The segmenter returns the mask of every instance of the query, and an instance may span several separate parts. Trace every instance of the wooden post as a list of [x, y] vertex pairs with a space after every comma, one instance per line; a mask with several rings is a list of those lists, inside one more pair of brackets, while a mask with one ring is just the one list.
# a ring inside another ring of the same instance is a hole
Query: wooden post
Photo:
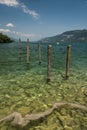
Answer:
[[69, 77], [70, 65], [70, 57], [71, 51], [71, 47], [70, 44], [67, 48], [67, 52], [66, 63], [66, 79], [70, 78]]
[[27, 40], [27, 44], [29, 45], [29, 37]]
[[48, 45], [47, 50], [47, 83], [50, 82], [50, 77], [51, 65], [51, 50], [52, 46], [50, 45]]
[[39, 65], [41, 65], [41, 44], [39, 42], [38, 47], [38, 55]]
[[27, 47], [26, 45], [27, 53], [27, 64], [29, 64], [30, 60], [30, 54], [29, 51], [30, 53], [29, 48], [30, 50], [29, 45], [29, 39], [27, 39]]
[[21, 40], [19, 37], [19, 42], [18, 46], [19, 50], [19, 60], [21, 60], [22, 49]]

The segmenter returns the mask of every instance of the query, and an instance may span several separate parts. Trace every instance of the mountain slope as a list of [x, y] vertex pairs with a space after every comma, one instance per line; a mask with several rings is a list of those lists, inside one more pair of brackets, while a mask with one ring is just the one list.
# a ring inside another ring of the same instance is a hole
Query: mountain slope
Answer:
[[46, 43], [50, 42], [48, 43], [55, 43], [60, 42], [58, 43], [71, 42], [87, 42], [87, 29], [83, 29], [85, 30], [79, 30], [67, 31], [59, 35], [54, 36], [52, 37], [48, 37], [40, 40], [40, 42]]

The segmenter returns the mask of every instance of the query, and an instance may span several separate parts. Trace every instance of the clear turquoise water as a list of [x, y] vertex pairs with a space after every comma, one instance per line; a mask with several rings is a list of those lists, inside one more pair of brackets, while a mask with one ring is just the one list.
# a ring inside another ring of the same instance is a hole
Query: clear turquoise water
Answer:
[[[26, 43], [22, 43], [21, 58], [21, 60], [20, 61], [18, 57], [19, 55], [18, 43], [14, 43], [10, 44], [4, 44], [0, 45], [0, 72], [4, 72], [20, 70], [20, 71], [25, 70], [26, 70]], [[69, 45], [73, 46], [72, 47], [71, 58], [71, 64], [70, 66], [71, 70], [73, 69], [77, 71], [83, 70], [84, 73], [87, 67], [87, 43], [77, 43], [79, 44], [74, 43]], [[51, 63], [52, 69], [57, 69], [58, 72], [61, 68], [63, 70], [65, 69], [66, 59], [66, 52], [68, 44], [65, 43], [63, 44], [55, 45], [57, 44], [52, 44], [52, 58]], [[34, 44], [30, 44], [31, 49], [30, 50], [30, 63], [31, 68], [33, 67], [37, 67], [38, 63], [38, 45], [33, 43]], [[45, 67], [46, 67], [47, 63], [47, 44], [42, 44], [42, 66]]]
[[[49, 84], [46, 83], [47, 65], [47, 48], [48, 44], [41, 44], [42, 48], [42, 61], [41, 65], [38, 65], [38, 44], [30, 43], [30, 63], [29, 67], [26, 63], [26, 43], [22, 43], [21, 58], [20, 60], [19, 58], [19, 54], [18, 43], [13, 43], [11, 44], [0, 44], [0, 119], [11, 113], [15, 111], [20, 112], [23, 116], [29, 113], [29, 114], [34, 113], [38, 113], [46, 110], [50, 107], [51, 107], [54, 102], [63, 101], [65, 101], [77, 103], [87, 106], [87, 43], [81, 43], [75, 44], [77, 43], [67, 44], [68, 43], [56, 45], [58, 44], [51, 44], [52, 46], [51, 63], [51, 83]], [[71, 109], [73, 110], [61, 109], [61, 111], [56, 111], [46, 119], [42, 122], [39, 122], [33, 125], [34, 124], [32, 124], [24, 129], [28, 130], [81, 130], [86, 130], [87, 128], [87, 113], [86, 113], [82, 111]], [[70, 69], [70, 76], [69, 80], [65, 80], [66, 55], [68, 45], [72, 46], [71, 56]], [[14, 128], [7, 124], [3, 123], [1, 124], [0, 125], [0, 129], [3, 130], [7, 130], [7, 129], [11, 130]], [[59, 121], [58, 120], [57, 118], [59, 118], [63, 124], [63, 127]], [[14, 127], [15, 130], [18, 130], [18, 128]], [[65, 121], [66, 118], [66, 123]]]

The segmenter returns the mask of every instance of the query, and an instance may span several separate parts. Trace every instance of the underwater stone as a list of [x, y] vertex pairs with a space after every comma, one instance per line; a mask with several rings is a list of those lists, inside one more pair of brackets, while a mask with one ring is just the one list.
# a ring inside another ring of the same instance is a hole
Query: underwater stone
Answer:
[[22, 113], [22, 115], [27, 115], [25, 114], [29, 113], [29, 107], [24, 107], [24, 106], [20, 108], [18, 108], [18, 112]]
[[62, 108], [60, 111], [60, 115], [61, 113], [64, 117], [67, 113], [66, 109]]
[[73, 128], [71, 129], [76, 130], [81, 130], [80, 127], [80, 125], [75, 125], [71, 127]]
[[11, 98], [7, 93], [5, 96], [5, 98], [9, 98], [7, 99]]
[[65, 125], [64, 128], [64, 130], [74, 130], [70, 127]]

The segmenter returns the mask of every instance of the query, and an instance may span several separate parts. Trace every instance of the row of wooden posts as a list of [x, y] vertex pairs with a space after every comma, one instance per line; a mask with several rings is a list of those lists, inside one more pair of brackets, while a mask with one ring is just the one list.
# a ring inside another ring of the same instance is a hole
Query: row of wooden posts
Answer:
[[[49, 45], [47, 47], [47, 83], [51, 81], [51, 56], [52, 52], [51, 54], [52, 47], [53, 46]], [[70, 66], [70, 59], [71, 49], [71, 45], [69, 45], [68, 47], [67, 45], [67, 50], [66, 63], [66, 76], [65, 76], [67, 80], [69, 78]], [[31, 63], [30, 62], [30, 50], [29, 39], [27, 39], [26, 53], [27, 60], [27, 64]], [[41, 65], [41, 45], [39, 42], [38, 47], [38, 55], [39, 65]], [[21, 59], [21, 52], [22, 46], [21, 45], [21, 41], [19, 38], [19, 59]]]

